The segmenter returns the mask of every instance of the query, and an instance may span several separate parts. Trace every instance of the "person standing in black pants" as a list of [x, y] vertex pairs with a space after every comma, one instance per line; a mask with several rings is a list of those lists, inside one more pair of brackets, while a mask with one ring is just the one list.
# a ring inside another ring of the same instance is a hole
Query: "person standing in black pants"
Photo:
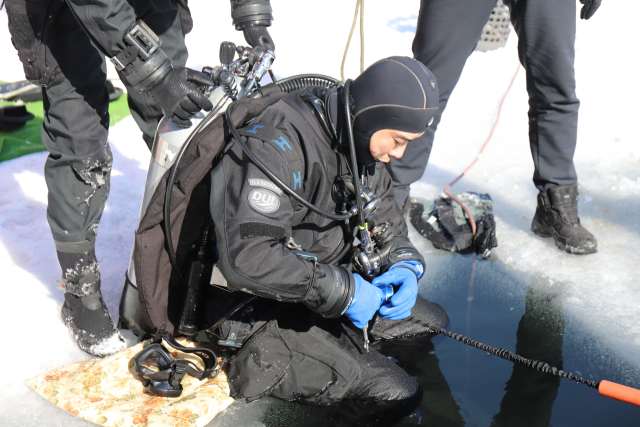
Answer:
[[[198, 87], [213, 84], [208, 75], [185, 67], [188, 55], [184, 37], [193, 25], [186, 0], [6, 0], [9, 29], [28, 81], [42, 87], [44, 114], [41, 138], [49, 153], [44, 169], [48, 192], [47, 215], [63, 276], [57, 284], [65, 293], [61, 315], [80, 349], [94, 356], [103, 357], [124, 349], [125, 341], [113, 323], [102, 297], [99, 264], [94, 250], [99, 223], [108, 197], [113, 159], [108, 142], [109, 113], [106, 80], [107, 58], [113, 63], [128, 91], [129, 107], [150, 149], [157, 125], [164, 114], [182, 128], [191, 126], [190, 118], [202, 109], [210, 110], [213, 106]], [[273, 19], [269, 0], [231, 0], [232, 21], [237, 30], [242, 30], [248, 43], [275, 49], [266, 29]]]
[[[577, 209], [577, 176], [573, 161], [576, 144], [579, 101], [575, 92], [574, 60], [575, 56], [576, 0], [503, 0], [510, 10], [511, 20], [518, 37], [518, 51], [520, 60], [526, 71], [526, 81], [529, 98], [529, 138], [535, 169], [533, 180], [538, 190], [537, 207], [531, 230], [543, 237], [553, 236], [559, 248], [573, 254], [587, 254], [597, 252], [597, 242], [594, 236], [580, 225]], [[394, 190], [398, 205], [403, 206], [409, 194], [409, 185], [420, 179], [428, 162], [436, 130], [449, 98], [460, 77], [467, 58], [474, 50], [484, 27], [497, 0], [422, 0], [413, 47], [414, 57], [426, 65], [437, 78], [440, 91], [439, 108], [433, 123], [419, 140], [407, 148], [407, 154], [400, 159], [393, 159], [388, 167], [394, 182]], [[580, 18], [589, 19], [600, 5], [601, 0], [580, 0], [583, 4]]]

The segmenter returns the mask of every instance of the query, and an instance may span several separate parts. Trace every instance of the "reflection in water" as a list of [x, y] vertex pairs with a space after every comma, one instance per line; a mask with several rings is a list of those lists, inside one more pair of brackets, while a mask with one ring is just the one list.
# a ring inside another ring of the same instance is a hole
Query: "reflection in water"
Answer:
[[382, 342], [378, 348], [381, 353], [398, 360], [399, 366], [415, 379], [422, 389], [422, 399], [417, 409], [411, 416], [406, 418], [401, 425], [446, 426], [463, 426], [464, 422], [459, 410], [460, 409], [453, 397], [449, 386], [439, 367], [439, 363], [434, 350], [434, 346], [429, 336], [412, 339], [387, 342]]
[[[382, 343], [379, 348], [382, 353], [399, 360], [399, 365], [417, 380], [423, 389], [423, 398], [416, 412], [420, 417], [406, 418], [400, 425], [448, 426], [458, 426], [465, 425], [465, 421], [455, 400], [448, 384], [438, 365], [438, 360], [433, 351], [433, 345], [430, 340], [424, 338], [397, 342]], [[516, 353], [526, 358], [543, 361], [562, 370], [562, 354], [564, 327], [561, 294], [540, 286], [546, 281], [535, 277], [535, 282], [528, 289], [525, 299], [525, 312], [518, 325], [517, 334]], [[501, 401], [500, 410], [491, 420], [491, 427], [512, 427], [516, 426], [539, 427], [549, 427], [552, 407], [560, 385], [560, 378], [534, 370], [529, 367], [513, 363], [512, 374], [505, 387], [506, 392]], [[480, 420], [467, 420], [471, 425]], [[469, 293], [473, 288], [473, 281], [470, 282]], [[467, 301], [469, 311], [471, 301]]]
[[[398, 342], [388, 342], [381, 344], [380, 351], [384, 354], [398, 359], [400, 366], [416, 379], [424, 391], [423, 398], [418, 409], [421, 419], [406, 419], [400, 425], [449, 426], [465, 426], [465, 421], [460, 413], [460, 409], [453, 397], [449, 386], [440, 369], [430, 339], [415, 339]], [[525, 299], [525, 312], [519, 323], [517, 333], [516, 353], [526, 358], [543, 361], [553, 367], [562, 368], [562, 355], [564, 324], [561, 295], [548, 289], [541, 289], [542, 280], [536, 280], [535, 286], [529, 286]], [[500, 405], [500, 410], [491, 421], [491, 426], [498, 427], [549, 427], [551, 411], [560, 383], [560, 378], [534, 370], [529, 367], [513, 363], [511, 378], [506, 383], [505, 394]], [[473, 424], [479, 420], [466, 420]]]
[[[491, 425], [497, 427], [512, 427], [516, 426], [539, 427], [549, 427], [552, 407], [560, 385], [560, 378], [540, 372], [519, 364], [514, 364], [512, 374], [506, 385], [506, 392], [500, 406], [500, 411], [493, 419]], [[517, 336], [516, 353], [526, 358], [538, 360], [548, 363], [552, 367], [562, 368], [562, 352], [564, 328], [561, 299], [559, 295], [529, 287], [525, 301], [525, 312], [518, 326]]]
[[[471, 335], [471, 316], [472, 306], [474, 295], [474, 284], [476, 273], [477, 266], [478, 260], [475, 252], [471, 254], [472, 262], [472, 266], [469, 283], [467, 299], [466, 327], [466, 335], [469, 336]], [[465, 365], [466, 371], [466, 376], [467, 382], [465, 390], [467, 394], [469, 391], [469, 383], [471, 376], [471, 361], [470, 352], [467, 352], [466, 357]]]

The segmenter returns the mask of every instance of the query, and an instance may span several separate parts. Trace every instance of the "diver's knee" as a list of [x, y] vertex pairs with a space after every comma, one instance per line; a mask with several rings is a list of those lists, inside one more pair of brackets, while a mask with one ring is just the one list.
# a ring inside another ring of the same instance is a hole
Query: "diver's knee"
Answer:
[[445, 328], [449, 323], [449, 317], [444, 308], [438, 304], [427, 300], [419, 295], [416, 304], [417, 307], [420, 300], [420, 305], [415, 312], [412, 309], [412, 315], [430, 325]]
[[418, 295], [410, 316], [401, 320], [393, 320], [382, 318], [377, 316], [371, 331], [371, 335], [376, 339], [388, 339], [407, 338], [432, 333], [434, 332], [431, 326], [442, 328], [446, 327], [449, 322], [449, 318], [443, 307], [436, 303], [429, 301]]

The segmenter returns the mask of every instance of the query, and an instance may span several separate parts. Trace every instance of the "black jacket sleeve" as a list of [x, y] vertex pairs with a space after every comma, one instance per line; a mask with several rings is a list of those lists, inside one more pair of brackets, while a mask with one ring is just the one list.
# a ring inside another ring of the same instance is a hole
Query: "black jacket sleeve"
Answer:
[[[277, 187], [256, 167], [236, 144], [224, 157], [222, 161], [212, 172], [212, 192], [210, 210], [214, 220], [220, 258], [219, 266], [227, 281], [230, 288], [281, 301], [300, 302], [324, 316], [334, 318], [340, 316], [348, 306], [353, 296], [355, 286], [352, 274], [342, 267], [325, 264], [296, 255], [287, 245], [292, 232], [293, 206], [290, 198]], [[279, 149], [258, 139], [248, 138], [247, 143], [256, 156], [262, 160], [272, 172], [294, 189], [294, 180]], [[294, 136], [283, 131], [283, 138], [293, 147], [299, 147]]]
[[[133, 7], [125, 0], [66, 0], [76, 18], [85, 31], [108, 58], [114, 57], [124, 49], [123, 41], [124, 37], [135, 25], [137, 18]], [[269, 26], [273, 20], [271, 4], [269, 0], [231, 0], [231, 8], [233, 23], [237, 29], [242, 29], [247, 25], [260, 25]]]
[[125, 0], [66, 0], [70, 8], [78, 21], [85, 31], [94, 42], [96, 46], [100, 48], [104, 54], [110, 58], [121, 52], [124, 48], [123, 42], [124, 36], [134, 27], [136, 20], [136, 16], [133, 7]]
[[230, 0], [231, 4], [231, 10], [232, 22], [237, 30], [243, 30], [249, 26], [270, 26], [273, 20], [272, 7], [271, 9], [270, 0]]

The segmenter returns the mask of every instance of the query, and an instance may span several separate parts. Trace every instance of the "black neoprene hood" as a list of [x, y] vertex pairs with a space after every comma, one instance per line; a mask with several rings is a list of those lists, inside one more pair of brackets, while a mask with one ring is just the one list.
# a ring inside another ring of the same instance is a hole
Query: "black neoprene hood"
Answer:
[[434, 76], [426, 66], [417, 60], [406, 57], [395, 56], [383, 59], [371, 65], [350, 85], [350, 103], [353, 120], [353, 130], [358, 162], [363, 165], [370, 165], [376, 161], [371, 154], [369, 147], [370, 138], [376, 132], [383, 129], [392, 129], [412, 133], [423, 133], [431, 123], [437, 111], [439, 96], [437, 82]]

